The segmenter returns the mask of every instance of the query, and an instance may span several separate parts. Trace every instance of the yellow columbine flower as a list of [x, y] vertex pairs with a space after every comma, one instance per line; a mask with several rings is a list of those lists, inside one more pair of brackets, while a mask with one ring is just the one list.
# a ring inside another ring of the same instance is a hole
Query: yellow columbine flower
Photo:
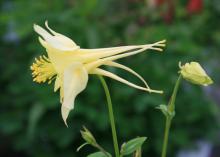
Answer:
[[[62, 117], [65, 123], [69, 113], [74, 107], [74, 101], [77, 95], [85, 89], [88, 81], [88, 74], [95, 74], [104, 76], [109, 77], [123, 83], [135, 88], [145, 91], [159, 93], [163, 93], [160, 91], [150, 89], [145, 80], [141, 76], [131, 69], [125, 66], [115, 62], [115, 60], [137, 54], [149, 49], [153, 50], [162, 51], [161, 47], [165, 47], [165, 40], [157, 42], [152, 44], [142, 45], [126, 46], [106, 48], [94, 49], [83, 49], [76, 45], [74, 41], [67, 37], [54, 31], [49, 27], [47, 22], [44, 23], [48, 31], [39, 26], [35, 24], [33, 29], [40, 35], [39, 40], [41, 44], [47, 51], [48, 57], [44, 56], [40, 56], [31, 67], [34, 82], [43, 83], [47, 81], [51, 83], [52, 80], [55, 80], [55, 84], [54, 91], [60, 90], [60, 100], [62, 104], [61, 111]], [[105, 65], [122, 69], [127, 71], [139, 78], [143, 82], [145, 86], [143, 87], [130, 82], [110, 72], [100, 68], [103, 65]]]
[[213, 82], [212, 80], [206, 73], [199, 63], [195, 62], [189, 62], [191, 63], [187, 63], [184, 65], [182, 67], [180, 62], [179, 65], [179, 66], [181, 70], [180, 71], [180, 72], [184, 79], [185, 79], [190, 82], [194, 84], [202, 85], [206, 86], [212, 84]]

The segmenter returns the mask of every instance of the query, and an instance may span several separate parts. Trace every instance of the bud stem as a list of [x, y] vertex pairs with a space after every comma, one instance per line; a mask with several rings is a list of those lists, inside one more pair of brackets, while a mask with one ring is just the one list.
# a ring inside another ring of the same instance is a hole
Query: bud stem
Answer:
[[164, 137], [162, 151], [161, 157], [166, 157], [167, 152], [167, 148], [169, 135], [171, 125], [173, 117], [175, 116], [175, 103], [176, 97], [180, 82], [181, 82], [181, 78], [182, 78], [181, 74], [180, 74], [176, 82], [172, 95], [168, 104], [168, 112], [171, 114], [167, 114], [166, 117], [166, 122], [165, 126]]
[[113, 139], [114, 148], [115, 152], [115, 156], [118, 157], [120, 156], [118, 142], [117, 138], [117, 134], [115, 124], [113, 109], [112, 104], [110, 93], [107, 85], [105, 80], [102, 76], [98, 75], [104, 89], [106, 96], [108, 107], [109, 114], [109, 118], [111, 126]]
[[182, 76], [181, 74], [180, 74], [176, 82], [173, 92], [168, 105], [168, 109], [170, 113], [174, 113], [175, 115], [175, 103], [176, 97], [180, 82], [181, 82]]
[[109, 152], [105, 151], [104, 147], [103, 149], [98, 143], [96, 146], [96, 148], [97, 148], [102, 152], [104, 153], [106, 157], [112, 157], [107, 153]]

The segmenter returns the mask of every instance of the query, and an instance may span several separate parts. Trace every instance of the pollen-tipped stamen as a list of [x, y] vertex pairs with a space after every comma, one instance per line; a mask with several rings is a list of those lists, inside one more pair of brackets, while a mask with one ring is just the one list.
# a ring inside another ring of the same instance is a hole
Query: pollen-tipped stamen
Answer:
[[35, 61], [30, 68], [31, 68], [32, 72], [33, 81], [37, 82], [38, 83], [43, 83], [47, 81], [48, 81], [49, 85], [50, 84], [56, 74], [56, 72], [52, 64], [49, 59], [48, 57], [47, 59], [47, 57], [43, 55], [43, 56], [38, 57], [40, 58], [35, 58]]

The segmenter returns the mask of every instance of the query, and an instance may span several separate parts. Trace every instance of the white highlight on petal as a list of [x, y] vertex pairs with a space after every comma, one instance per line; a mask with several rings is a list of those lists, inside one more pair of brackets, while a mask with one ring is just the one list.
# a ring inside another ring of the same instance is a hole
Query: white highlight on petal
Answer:
[[80, 46], [69, 45], [69, 43], [66, 43], [62, 37], [56, 36], [52, 36], [54, 37], [48, 38], [45, 39], [51, 47], [58, 50], [66, 52], [64, 51], [74, 51], [80, 48], [78, 47]]
[[92, 69], [91, 74], [95, 74], [105, 76], [116, 80], [122, 83], [127, 84], [127, 85], [137, 89], [149, 92], [159, 93], [162, 94], [163, 92], [164, 91], [154, 90], [153, 90], [139, 86], [128, 81], [112, 73], [102, 69], [98, 68], [97, 68], [93, 70]]
[[88, 81], [88, 74], [86, 70], [81, 63], [76, 62], [74, 63], [64, 71], [63, 89], [64, 95], [63, 101], [61, 109], [62, 118], [67, 126], [67, 122], [66, 121], [70, 111], [71, 110], [74, 108], [74, 102], [77, 95], [85, 89]]
[[33, 26], [36, 33], [37, 33], [45, 39], [48, 38], [52, 37], [53, 36], [40, 26], [36, 24], [33, 25], [35, 26]]

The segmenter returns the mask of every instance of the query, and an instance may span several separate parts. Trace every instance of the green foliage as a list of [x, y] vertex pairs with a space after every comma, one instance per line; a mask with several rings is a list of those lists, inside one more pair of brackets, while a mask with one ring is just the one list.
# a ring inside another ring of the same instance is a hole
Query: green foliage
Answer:
[[130, 140], [122, 145], [121, 150], [121, 154], [122, 156], [127, 155], [129, 155], [133, 153], [140, 148], [141, 148], [142, 144], [144, 143], [147, 138], [145, 137], [140, 137]]
[[[164, 53], [157, 53], [150, 51], [118, 61], [124, 63], [143, 76], [153, 89], [164, 89], [165, 95], [150, 94], [130, 88], [113, 80], [107, 80], [111, 91], [116, 118], [120, 144], [125, 140], [138, 135], [150, 137], [143, 151], [143, 156], [159, 156], [161, 149], [161, 142], [163, 137], [164, 117], [154, 108], [160, 104], [165, 104], [168, 100], [178, 74], [178, 61], [189, 62], [193, 60], [200, 62], [217, 84], [220, 80], [219, 65], [220, 38], [219, 21], [220, 12], [218, 0], [210, 1], [204, 0], [204, 9], [197, 14], [187, 14], [185, 1], [175, 3], [175, 15], [170, 23], [163, 20], [164, 7], [150, 8], [144, 0], [81, 0], [77, 1], [69, 0], [62, 1], [58, 0], [25, 0], [9, 1], [1, 1], [0, 28], [0, 67], [1, 71], [0, 80], [1, 88], [0, 103], [0, 150], [5, 150], [0, 155], [5, 156], [54, 157], [85, 156], [95, 150], [75, 152], [76, 148], [82, 141], [79, 130], [83, 124], [92, 129], [95, 136], [103, 146], [112, 152], [112, 141], [108, 119], [105, 97], [99, 81], [96, 76], [91, 76], [86, 90], [76, 99], [74, 111], [71, 112], [69, 119], [69, 129], [65, 126], [60, 115], [59, 93], [53, 93], [52, 85], [33, 83], [29, 68], [34, 58], [46, 52], [40, 45], [32, 27], [34, 22], [41, 25], [47, 20], [53, 29], [72, 38], [77, 44], [84, 48], [105, 47], [122, 45], [151, 43], [163, 39], [167, 39], [167, 47]], [[193, 142], [200, 138], [212, 139], [218, 126], [217, 116], [219, 112], [214, 103], [207, 95], [207, 90], [183, 82], [177, 95], [176, 108], [176, 114], [170, 136], [169, 155], [171, 157], [181, 148], [192, 146]], [[108, 69], [134, 82], [137, 81], [132, 77], [115, 69]], [[213, 85], [210, 90], [214, 89]]]
[[[100, 152], [95, 152], [97, 153], [93, 153], [87, 156], [88, 157], [106, 157], [106, 155], [104, 153]], [[111, 156], [112, 155], [108, 156], [111, 157]]]

